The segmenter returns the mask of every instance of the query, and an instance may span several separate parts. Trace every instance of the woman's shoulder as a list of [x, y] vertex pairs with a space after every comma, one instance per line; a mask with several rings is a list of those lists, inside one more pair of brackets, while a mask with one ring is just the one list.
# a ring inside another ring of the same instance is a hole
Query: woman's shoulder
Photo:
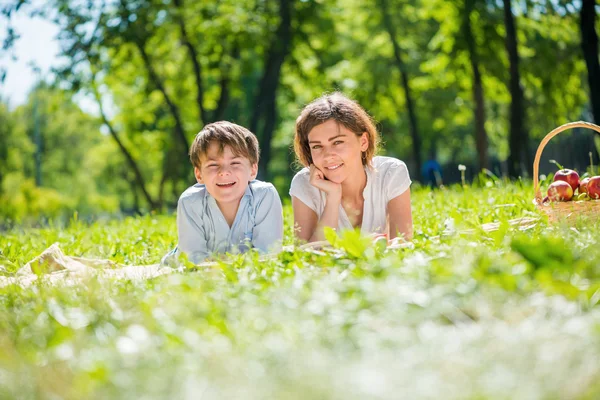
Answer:
[[315, 211], [318, 212], [319, 208], [318, 204], [320, 203], [321, 195], [320, 191], [310, 183], [310, 172], [309, 168], [304, 168], [297, 172], [292, 180], [289, 191], [289, 195], [298, 199]]
[[372, 161], [373, 170], [379, 173], [385, 175], [386, 171], [401, 168], [399, 169], [407, 170], [407, 167], [405, 163], [397, 158], [385, 156], [375, 156]]
[[291, 184], [291, 188], [300, 187], [308, 187], [308, 186], [312, 187], [310, 184], [310, 172], [309, 168], [305, 167], [296, 173], [293, 178]]
[[388, 201], [404, 192], [412, 184], [406, 164], [401, 160], [391, 157], [378, 156], [373, 159], [373, 168], [375, 172], [374, 186], [385, 193], [385, 197]]
[[305, 167], [303, 168], [295, 174], [294, 179], [300, 179], [304, 178], [308, 179], [310, 176], [310, 171], [308, 167]]

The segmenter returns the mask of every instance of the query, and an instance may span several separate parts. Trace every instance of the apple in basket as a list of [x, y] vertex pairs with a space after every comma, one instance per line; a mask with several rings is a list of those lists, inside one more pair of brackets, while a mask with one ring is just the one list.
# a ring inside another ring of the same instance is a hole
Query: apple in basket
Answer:
[[590, 179], [591, 178], [587, 177], [583, 179], [582, 179], [579, 184], [579, 192], [580, 194], [585, 193], [587, 193], [587, 189], [588, 183]]
[[560, 169], [555, 173], [554, 178], [554, 182], [559, 181], [564, 181], [568, 183], [571, 187], [573, 192], [578, 188], [580, 183], [579, 180], [579, 176], [577, 172], [573, 170], [569, 169]]
[[587, 192], [590, 198], [593, 199], [599, 199], [600, 197], [600, 176], [594, 176], [589, 179], [589, 181], [587, 185]]
[[[573, 190], [571, 186], [566, 182], [561, 180], [557, 180], [552, 183], [549, 187], [547, 192], [549, 200], [554, 201], [569, 201], [573, 196]], [[600, 192], [600, 185], [599, 190]]]

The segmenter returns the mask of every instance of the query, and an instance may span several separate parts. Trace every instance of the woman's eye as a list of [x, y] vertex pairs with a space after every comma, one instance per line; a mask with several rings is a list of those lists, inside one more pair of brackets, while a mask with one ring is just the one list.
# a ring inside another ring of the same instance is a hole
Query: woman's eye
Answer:
[[313, 151], [314, 150], [317, 150], [321, 148], [323, 146], [319, 145], [316, 145], [312, 146]]
[[344, 143], [343, 141], [339, 140], [335, 141], [334, 140], [334, 145], [336, 145]]

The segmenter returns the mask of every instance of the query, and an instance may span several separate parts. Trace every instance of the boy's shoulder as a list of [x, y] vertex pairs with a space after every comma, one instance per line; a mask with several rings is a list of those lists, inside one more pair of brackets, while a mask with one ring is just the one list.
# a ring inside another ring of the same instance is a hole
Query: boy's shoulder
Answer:
[[273, 184], [269, 182], [260, 181], [255, 179], [249, 183], [249, 187], [251, 191], [254, 196], [263, 196], [269, 193], [277, 193], [277, 192]]
[[183, 202], [187, 204], [189, 203], [193, 203], [204, 200], [208, 194], [207, 190], [205, 185], [203, 184], [196, 183], [185, 190], [181, 195], [179, 199], [179, 203]]

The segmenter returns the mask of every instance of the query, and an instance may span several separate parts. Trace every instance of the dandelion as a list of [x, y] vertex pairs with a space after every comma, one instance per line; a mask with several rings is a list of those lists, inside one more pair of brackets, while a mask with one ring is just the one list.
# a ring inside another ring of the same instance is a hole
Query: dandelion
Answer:
[[464, 186], [466, 185], [465, 180], [465, 176], [466, 166], [461, 164], [459, 164], [458, 167], [458, 169], [461, 173], [461, 177], [462, 185]]

